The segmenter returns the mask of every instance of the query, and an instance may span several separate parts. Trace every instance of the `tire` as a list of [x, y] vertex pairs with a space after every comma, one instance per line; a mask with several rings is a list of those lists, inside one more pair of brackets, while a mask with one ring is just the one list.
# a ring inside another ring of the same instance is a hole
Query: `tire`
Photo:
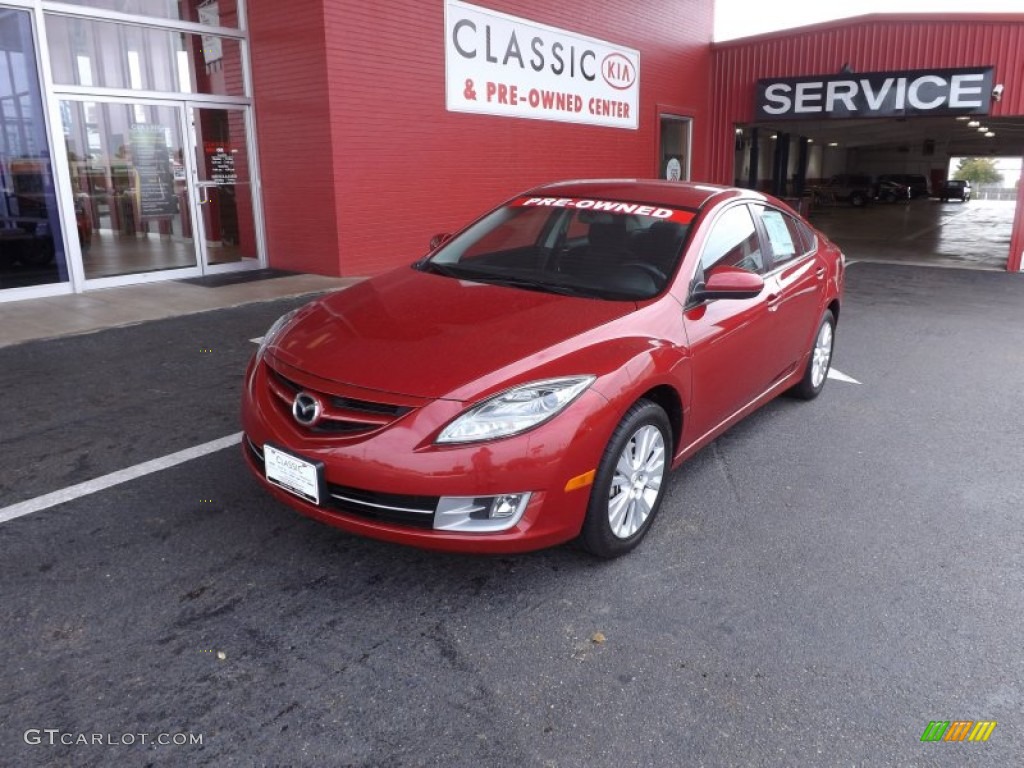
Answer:
[[818, 327], [802, 380], [789, 391], [796, 397], [804, 400], [811, 400], [817, 397], [824, 387], [830, 367], [834, 345], [836, 321], [831, 310], [826, 310]]
[[864, 207], [867, 203], [867, 197], [864, 193], [860, 192], [853, 192], [850, 196], [850, 202], [852, 206], [857, 207]]
[[641, 399], [628, 410], [612, 435], [599, 464], [579, 541], [581, 547], [597, 557], [612, 558], [628, 553], [638, 545], [650, 528], [661, 506], [673, 454], [671, 425], [663, 409], [649, 400]]

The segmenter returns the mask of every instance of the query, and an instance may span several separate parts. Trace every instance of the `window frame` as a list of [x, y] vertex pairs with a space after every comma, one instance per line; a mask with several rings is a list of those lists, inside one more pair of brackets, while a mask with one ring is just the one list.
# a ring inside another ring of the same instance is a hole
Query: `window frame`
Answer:
[[687, 293], [686, 307], [695, 305], [692, 296], [704, 283], [705, 268], [703, 264], [703, 258], [708, 246], [710, 237], [725, 215], [734, 210], [741, 207], [745, 208], [753, 226], [762, 256], [762, 269], [752, 273], [765, 278], [772, 266], [766, 255], [766, 238], [763, 231], [763, 226], [758, 217], [751, 209], [751, 204], [756, 201], [746, 200], [741, 200], [725, 206], [719, 211], [709, 223], [708, 234], [703, 243], [694, 265], [693, 273], [690, 278]]

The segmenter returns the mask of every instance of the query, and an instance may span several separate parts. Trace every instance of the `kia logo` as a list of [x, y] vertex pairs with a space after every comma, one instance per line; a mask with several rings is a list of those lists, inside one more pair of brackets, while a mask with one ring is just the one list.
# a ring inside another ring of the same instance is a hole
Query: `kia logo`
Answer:
[[318, 398], [306, 392], [300, 392], [295, 398], [292, 405], [292, 415], [297, 422], [305, 426], [310, 427], [315, 426], [320, 420], [322, 413], [322, 407]]
[[633, 86], [636, 81], [636, 69], [631, 61], [624, 55], [620, 53], [611, 53], [604, 58], [601, 65], [601, 73], [603, 78], [608, 85], [618, 90], [625, 90]]

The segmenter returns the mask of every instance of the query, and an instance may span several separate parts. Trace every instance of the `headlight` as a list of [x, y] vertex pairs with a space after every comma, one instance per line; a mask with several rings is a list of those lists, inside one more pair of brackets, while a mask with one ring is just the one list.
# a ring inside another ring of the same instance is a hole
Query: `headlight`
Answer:
[[257, 354], [257, 357], [262, 357], [265, 351], [284, 327], [292, 320], [299, 310], [295, 309], [278, 318], [270, 327], [261, 340]]
[[440, 444], [482, 441], [514, 435], [532, 429], [558, 414], [582, 393], [596, 378], [591, 375], [544, 380], [520, 385], [497, 395], [469, 409], [444, 428], [436, 441]]

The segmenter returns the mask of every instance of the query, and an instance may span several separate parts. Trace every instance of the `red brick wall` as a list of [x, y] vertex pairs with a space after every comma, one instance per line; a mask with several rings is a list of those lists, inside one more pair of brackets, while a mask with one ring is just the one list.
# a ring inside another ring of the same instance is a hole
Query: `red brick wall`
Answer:
[[314, 1], [289, 3], [272, 0], [255, 0], [248, 4], [254, 103], [262, 185], [262, 196], [269, 261], [272, 267], [330, 275], [340, 274], [338, 231], [334, 207], [338, 192], [330, 104], [333, 95], [329, 90], [323, 4]]
[[[609, 5], [567, 0], [557, 4], [528, 0], [482, 0], [476, 4], [641, 51], [639, 130], [631, 130], [449, 112], [445, 111], [444, 8], [443, 0], [393, 0], [387, 4], [324, 0], [322, 25], [314, 28], [305, 2], [277, 10], [271, 0], [254, 0], [250, 5], [258, 130], [271, 264], [277, 266], [346, 275], [369, 275], [422, 256], [433, 233], [452, 230], [510, 195], [536, 183], [574, 177], [650, 177], [658, 174], [658, 110], [694, 117], [692, 178], [705, 179], [712, 4], [699, 0], [634, 0]], [[287, 231], [296, 216], [305, 224], [297, 241]], [[306, 133], [329, 137], [323, 145], [296, 136]], [[298, 203], [293, 197], [297, 189], [309, 190]], [[304, 41], [288, 43], [289, 35], [298, 33]]]

